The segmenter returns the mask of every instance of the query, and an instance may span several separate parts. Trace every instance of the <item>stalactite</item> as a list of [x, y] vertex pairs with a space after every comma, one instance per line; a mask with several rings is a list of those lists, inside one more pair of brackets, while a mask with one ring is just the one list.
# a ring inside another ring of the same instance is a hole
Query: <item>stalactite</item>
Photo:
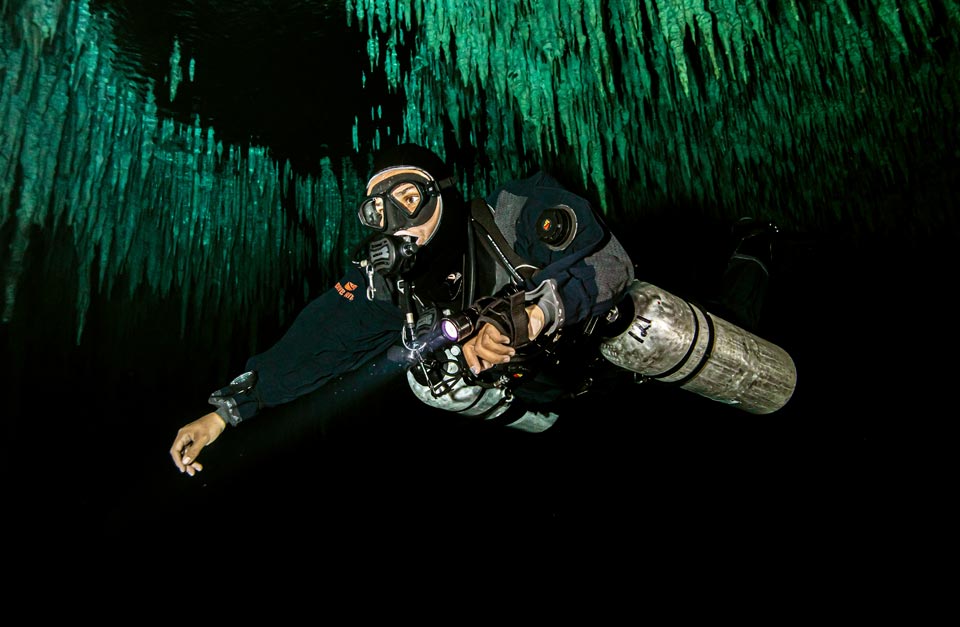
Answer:
[[169, 98], [171, 102], [175, 101], [179, 84], [182, 80], [182, 70], [180, 66], [181, 57], [179, 39], [174, 38], [171, 54], [169, 59], [170, 71], [168, 80], [169, 86]]
[[[358, 111], [353, 130], [354, 152], [363, 155], [385, 143], [416, 140], [441, 153], [475, 143], [485, 158], [462, 166], [465, 195], [483, 195], [496, 182], [568, 150], [579, 164], [581, 181], [596, 188], [603, 209], [625, 219], [683, 204], [738, 215], [772, 216], [800, 227], [842, 223], [887, 230], [909, 222], [904, 216], [876, 214], [872, 193], [909, 181], [918, 162], [937, 154], [953, 156], [960, 85], [956, 80], [960, 14], [959, 0], [826, 0], [816, 3], [752, 0], [555, 0], [345, 0], [349, 25], [368, 34], [369, 74], [383, 75], [390, 95], [403, 94], [401, 128], [387, 126], [382, 102], [365, 111]], [[135, 88], [116, 71], [109, 17], [91, 14], [87, 2], [24, 0], [3, 4], [0, 37], [0, 213], [3, 321], [15, 316], [17, 289], [36, 229], [70, 234], [77, 269], [78, 342], [93, 293], [124, 287], [132, 298], [141, 285], [164, 297], [183, 297], [182, 325], [206, 310], [244, 311], [277, 298], [268, 286], [298, 285], [306, 267], [334, 272], [361, 236], [352, 206], [362, 191], [354, 160], [332, 155], [321, 162], [318, 177], [303, 176], [274, 161], [266, 147], [224, 145], [209, 124], [161, 116], [154, 93], [176, 98], [183, 79], [180, 40], [172, 39], [166, 84]], [[955, 224], [945, 213], [925, 228]], [[193, 82], [197, 60], [190, 57], [186, 77]]]
[[[491, 166], [468, 192], [480, 194], [496, 181], [535, 164], [561, 145], [579, 159], [582, 177], [598, 189], [605, 210], [623, 214], [628, 206], [663, 207], [684, 198], [737, 215], [765, 214], [780, 206], [797, 227], [870, 220], [879, 228], [886, 219], [871, 215], [871, 181], [854, 179], [852, 170], [834, 165], [838, 153], [854, 151], [856, 160], [886, 174], [887, 183], [905, 179], [912, 157], [904, 130], [883, 122], [898, 115], [917, 124], [925, 116], [949, 122], [958, 97], [958, 85], [917, 70], [938, 60], [932, 41], [956, 54], [959, 4], [956, 0], [836, 0], [821, 3], [767, 2], [759, 0], [647, 0], [638, 3], [585, 0], [552, 2], [471, 0], [456, 3], [413, 0], [397, 3], [417, 20], [415, 29], [375, 1], [357, 0], [347, 7], [387, 32], [409, 31], [411, 70], [390, 83], [402, 87], [407, 100], [402, 137], [435, 144], [445, 122], [453, 129], [458, 143], [479, 135], [490, 138], [482, 148]], [[837, 217], [821, 210], [838, 188], [862, 186], [863, 204], [848, 203]], [[451, 94], [484, 94], [487, 104], [481, 115]], [[939, 88], [947, 107], [926, 104], [927, 94]], [[639, 176], [639, 185], [615, 184]], [[801, 181], [806, 189], [789, 191]]]
[[[114, 67], [111, 25], [105, 15], [92, 15], [86, 2], [49, 3], [26, 0], [7, 12], [20, 18], [0, 22], [0, 122], [15, 133], [0, 134], [0, 229], [11, 233], [9, 250], [2, 252], [3, 321], [10, 321], [15, 314], [18, 283], [34, 229], [69, 231], [77, 267], [76, 306], [78, 343], [82, 340], [88, 308], [95, 292], [111, 293], [122, 276], [131, 299], [143, 283], [161, 298], [181, 298], [181, 332], [204, 311], [246, 311], [276, 301], [274, 287], [297, 281], [318, 263], [336, 269], [360, 233], [342, 226], [356, 221], [354, 213], [344, 216], [342, 189], [352, 204], [357, 184], [335, 185], [335, 174], [326, 167], [319, 182], [310, 176], [297, 176], [279, 166], [263, 147], [225, 147], [197, 116], [191, 124], [159, 117], [151, 84], [143, 95]], [[174, 100], [180, 76], [179, 44], [171, 52], [170, 97]], [[339, 224], [340, 239], [329, 240], [319, 252], [312, 234], [325, 231]], [[282, 198], [289, 196], [307, 205], [288, 209], [302, 219], [288, 219]], [[310, 196], [301, 200], [293, 189], [311, 189]], [[282, 297], [277, 304], [282, 319], [286, 304]]]

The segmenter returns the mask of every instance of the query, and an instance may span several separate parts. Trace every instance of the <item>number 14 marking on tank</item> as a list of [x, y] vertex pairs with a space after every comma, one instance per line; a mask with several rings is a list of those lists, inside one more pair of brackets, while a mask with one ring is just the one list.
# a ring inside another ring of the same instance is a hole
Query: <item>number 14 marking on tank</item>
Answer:
[[[646, 337], [648, 331], [652, 325], [652, 321], [642, 316], [637, 315], [633, 323], [629, 334], [641, 343], [644, 343], [644, 337]], [[633, 331], [639, 332], [639, 335]]]

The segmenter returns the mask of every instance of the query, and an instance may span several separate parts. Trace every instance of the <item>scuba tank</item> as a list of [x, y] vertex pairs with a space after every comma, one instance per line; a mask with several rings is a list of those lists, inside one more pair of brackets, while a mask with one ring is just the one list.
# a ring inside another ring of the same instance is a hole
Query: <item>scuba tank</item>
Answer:
[[673, 384], [707, 398], [736, 407], [753, 414], [769, 414], [781, 409], [790, 399], [795, 389], [797, 373], [793, 359], [782, 348], [650, 283], [635, 280], [610, 315], [600, 347], [601, 354], [611, 363], [639, 374], [645, 379]]

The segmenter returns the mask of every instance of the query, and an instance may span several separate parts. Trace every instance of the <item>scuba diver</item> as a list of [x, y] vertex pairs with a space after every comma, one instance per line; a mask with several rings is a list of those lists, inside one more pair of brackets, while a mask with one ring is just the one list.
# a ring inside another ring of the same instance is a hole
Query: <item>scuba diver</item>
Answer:
[[215, 410], [180, 428], [169, 451], [178, 469], [192, 476], [203, 468], [197, 456], [230, 425], [237, 426], [267, 408], [290, 402], [384, 354], [405, 369], [410, 389], [421, 402], [475, 420], [534, 433], [547, 431], [558, 419], [550, 403], [585, 393], [599, 376], [612, 371], [673, 382], [705, 396], [761, 414], [776, 410], [790, 398], [795, 377], [792, 361], [781, 349], [661, 289], [636, 279], [630, 256], [585, 199], [571, 192], [546, 172], [503, 184], [485, 197], [466, 203], [456, 187], [453, 169], [431, 150], [414, 144], [403, 144], [378, 153], [357, 216], [372, 234], [336, 285], [306, 306], [275, 346], [247, 360], [246, 371], [209, 397]]

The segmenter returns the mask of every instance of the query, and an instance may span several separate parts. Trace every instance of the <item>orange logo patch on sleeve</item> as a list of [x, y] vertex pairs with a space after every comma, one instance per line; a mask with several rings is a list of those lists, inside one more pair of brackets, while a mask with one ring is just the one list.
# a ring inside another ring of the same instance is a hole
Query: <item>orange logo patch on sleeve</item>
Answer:
[[335, 290], [343, 297], [351, 301], [355, 298], [355, 294], [348, 290], [356, 289], [357, 285], [350, 282], [347, 283], [347, 288], [346, 288], [338, 282], [335, 286]]

